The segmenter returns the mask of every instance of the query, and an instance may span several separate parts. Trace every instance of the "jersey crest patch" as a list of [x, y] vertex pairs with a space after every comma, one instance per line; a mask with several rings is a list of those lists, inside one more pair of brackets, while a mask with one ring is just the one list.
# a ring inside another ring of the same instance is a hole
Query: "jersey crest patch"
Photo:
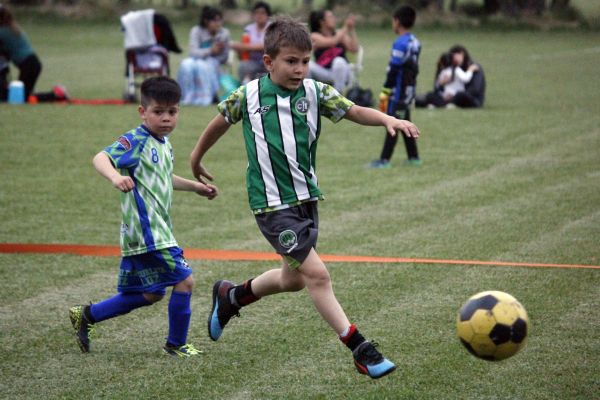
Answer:
[[303, 97], [299, 99], [298, 99], [295, 104], [295, 109], [298, 113], [302, 115], [306, 115], [309, 109], [310, 104], [308, 100], [304, 97]]
[[124, 136], [120, 136], [122, 137], [119, 137], [117, 141], [118, 141], [126, 151], [130, 150], [132, 146], [129, 140]]

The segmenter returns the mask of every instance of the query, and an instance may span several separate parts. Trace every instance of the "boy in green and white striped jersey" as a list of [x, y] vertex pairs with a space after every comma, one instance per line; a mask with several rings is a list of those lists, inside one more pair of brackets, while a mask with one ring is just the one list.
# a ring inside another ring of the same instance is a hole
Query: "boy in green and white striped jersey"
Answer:
[[374, 378], [379, 378], [393, 371], [396, 366], [380, 354], [371, 342], [366, 341], [354, 324], [350, 323], [334, 294], [328, 271], [315, 250], [318, 232], [317, 202], [321, 197], [315, 169], [315, 157], [321, 125], [319, 116], [324, 116], [335, 122], [345, 118], [363, 125], [384, 126], [391, 136], [400, 131], [410, 137], [418, 137], [419, 131], [412, 123], [389, 116], [376, 110], [355, 105], [330, 86], [310, 79], [306, 79], [312, 46], [308, 32], [303, 25], [289, 19], [277, 19], [267, 29], [264, 42], [265, 48], [264, 62], [269, 74], [240, 87], [218, 106], [219, 113], [209, 124], [192, 152], [191, 165], [195, 177], [202, 182], [213, 178], [200, 163], [204, 155], [228, 129], [230, 125], [241, 121], [248, 159], [247, 184], [250, 205], [260, 230], [282, 258], [282, 268], [270, 270], [237, 286], [226, 280], [217, 281], [213, 287], [213, 304], [208, 319], [208, 332], [211, 339], [218, 340], [230, 318], [237, 314], [240, 308], [268, 295], [307, 289], [319, 313], [353, 353], [355, 364], [359, 372]]

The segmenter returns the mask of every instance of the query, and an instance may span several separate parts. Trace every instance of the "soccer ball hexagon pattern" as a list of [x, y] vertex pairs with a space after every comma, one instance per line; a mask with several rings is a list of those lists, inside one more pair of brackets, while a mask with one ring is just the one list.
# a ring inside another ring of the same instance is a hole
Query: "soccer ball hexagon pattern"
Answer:
[[457, 330], [460, 341], [469, 352], [475, 356], [490, 361], [499, 361], [512, 356], [524, 347], [529, 329], [529, 321], [527, 313], [523, 306], [511, 295], [500, 291], [485, 291], [472, 296], [459, 310], [457, 318]]

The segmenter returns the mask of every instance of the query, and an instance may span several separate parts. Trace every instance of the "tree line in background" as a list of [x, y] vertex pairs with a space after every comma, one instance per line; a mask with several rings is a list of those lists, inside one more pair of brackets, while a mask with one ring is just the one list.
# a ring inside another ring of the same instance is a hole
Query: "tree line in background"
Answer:
[[[402, 4], [409, 4], [419, 9], [428, 9], [441, 12], [446, 11], [454, 12], [465, 11], [472, 13], [492, 14], [501, 13], [508, 16], [518, 16], [524, 14], [540, 15], [546, 11], [559, 11], [568, 9], [570, 5], [570, 0], [473, 0], [461, 5], [458, 0], [372, 0], [383, 9], [392, 9]], [[90, 3], [90, 0], [13, 0], [6, 3], [17, 5], [41, 5], [45, 6], [62, 5], [76, 5], [82, 3]], [[224, 9], [234, 9], [240, 7], [250, 8], [253, 0], [219, 0], [220, 6]], [[337, 6], [360, 6], [365, 0], [326, 0], [326, 8], [331, 9]], [[195, 0], [169, 0], [164, 2], [180, 9], [190, 7], [203, 3]], [[307, 9], [313, 9], [313, 0], [295, 0], [295, 5]], [[112, 0], [117, 6], [127, 6], [137, 2], [143, 5], [144, 1], [120, 0]], [[153, 5], [156, 1], [147, 1]]]

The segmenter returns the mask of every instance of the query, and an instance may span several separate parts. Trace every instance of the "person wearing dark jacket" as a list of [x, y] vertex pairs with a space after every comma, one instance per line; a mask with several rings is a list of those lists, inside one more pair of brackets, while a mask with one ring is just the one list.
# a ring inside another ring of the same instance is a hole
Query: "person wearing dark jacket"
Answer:
[[19, 72], [18, 80], [23, 82], [26, 102], [33, 94], [35, 97], [36, 101], [47, 101], [68, 100], [66, 90], [61, 86], [55, 86], [52, 92], [34, 94], [34, 87], [42, 70], [42, 65], [40, 60], [34, 51], [25, 33], [17, 23], [10, 10], [5, 6], [0, 3], [0, 101], [6, 101], [8, 94], [8, 83], [9, 61], [13, 63], [18, 68]]
[[438, 80], [440, 69], [438, 64], [438, 71], [435, 78], [433, 91], [417, 96], [415, 100], [415, 105], [420, 108], [427, 107], [447, 107], [476, 108], [483, 107], [485, 99], [486, 84], [484, 71], [481, 65], [473, 61], [465, 47], [460, 45], [455, 45], [449, 50], [448, 54], [453, 65], [466, 72], [472, 71], [472, 75], [465, 85], [464, 89], [455, 93], [450, 97], [444, 97], [442, 94], [444, 85], [440, 85]]

